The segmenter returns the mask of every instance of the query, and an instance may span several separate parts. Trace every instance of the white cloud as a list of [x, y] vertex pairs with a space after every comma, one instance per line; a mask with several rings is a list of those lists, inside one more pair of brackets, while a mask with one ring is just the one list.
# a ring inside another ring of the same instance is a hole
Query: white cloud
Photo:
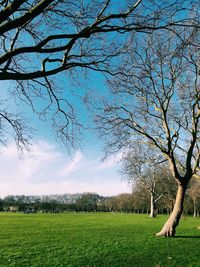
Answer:
[[60, 171], [60, 175], [65, 176], [63, 175], [67, 175], [77, 169], [77, 168], [83, 157], [83, 154], [79, 151], [78, 150], [75, 154], [74, 158], [64, 166], [64, 168]]
[[79, 151], [76, 152], [72, 161], [68, 158], [53, 145], [47, 142], [41, 141], [39, 143], [33, 146], [29, 155], [25, 155], [23, 159], [18, 158], [16, 148], [14, 144], [10, 144], [7, 148], [2, 148], [0, 155], [0, 196], [3, 196], [13, 194], [24, 194], [28, 195], [33, 194], [59, 194], [68, 193], [95, 192], [104, 195], [113, 195], [125, 192], [130, 192], [131, 190], [127, 183], [121, 181], [121, 179], [117, 171], [117, 166], [116, 161], [112, 158], [103, 162], [100, 161], [98, 155], [88, 157]]
[[117, 165], [122, 158], [122, 154], [120, 153], [118, 153], [114, 155], [109, 157], [104, 160], [102, 160], [99, 164], [98, 168], [101, 169], [108, 169], [113, 167]]

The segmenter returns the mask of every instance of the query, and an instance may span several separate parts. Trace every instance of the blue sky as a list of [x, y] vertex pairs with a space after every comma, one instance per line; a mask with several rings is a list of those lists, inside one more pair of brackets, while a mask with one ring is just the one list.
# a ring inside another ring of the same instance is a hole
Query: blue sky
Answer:
[[[37, 130], [35, 143], [32, 146], [29, 153], [25, 152], [22, 159], [19, 158], [15, 144], [11, 138], [7, 147], [1, 147], [0, 160], [0, 185], [0, 196], [23, 194], [27, 195], [56, 194], [71, 193], [94, 192], [104, 196], [115, 195], [126, 192], [131, 192], [131, 188], [127, 181], [123, 180], [120, 174], [120, 165], [118, 162], [120, 158], [120, 154], [114, 155], [103, 161], [101, 160], [103, 156], [103, 143], [97, 137], [97, 133], [89, 130], [83, 130], [83, 139], [81, 142], [82, 149], [75, 150], [71, 158], [67, 155], [67, 151], [55, 140], [54, 134], [50, 127], [37, 119], [27, 107], [22, 107], [30, 121], [33, 127]], [[101, 94], [105, 94], [106, 89], [103, 83], [103, 79], [98, 75], [92, 74], [89, 87], [96, 91], [100, 89]], [[88, 117], [87, 111], [77, 99], [71, 98], [72, 104], [76, 105], [78, 112], [84, 120], [87, 120], [87, 125], [92, 126], [92, 121]], [[8, 83], [0, 84], [8, 89]], [[14, 111], [16, 109], [15, 105], [11, 105]], [[10, 86], [15, 86], [11, 82]]]

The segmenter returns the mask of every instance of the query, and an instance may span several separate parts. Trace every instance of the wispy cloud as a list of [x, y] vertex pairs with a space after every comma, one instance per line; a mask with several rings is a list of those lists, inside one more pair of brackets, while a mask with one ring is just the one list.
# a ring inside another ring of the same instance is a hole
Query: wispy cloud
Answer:
[[78, 168], [81, 161], [83, 158], [83, 154], [79, 151], [78, 150], [75, 154], [74, 158], [63, 167], [63, 169], [61, 169], [60, 174], [60, 175], [65, 176], [74, 171], [77, 170], [77, 166]]
[[0, 155], [0, 166], [1, 170], [0, 175], [0, 196], [4, 196], [10, 194], [44, 194], [61, 193], [94, 192], [105, 195], [112, 195], [124, 192], [130, 192], [131, 189], [126, 182], [122, 182], [117, 170], [117, 164], [115, 159], [111, 158], [106, 161], [101, 162], [98, 155], [95, 155], [88, 157], [79, 151], [76, 152], [73, 159], [71, 160], [55, 146], [45, 141], [40, 141], [39, 143], [33, 146], [29, 155], [25, 155], [23, 159], [18, 159], [16, 148], [14, 144], [10, 144], [7, 148], [2, 148]]
[[103, 170], [104, 169], [109, 169], [116, 166], [120, 161], [122, 158], [122, 153], [118, 153], [105, 159], [100, 161], [98, 168]]

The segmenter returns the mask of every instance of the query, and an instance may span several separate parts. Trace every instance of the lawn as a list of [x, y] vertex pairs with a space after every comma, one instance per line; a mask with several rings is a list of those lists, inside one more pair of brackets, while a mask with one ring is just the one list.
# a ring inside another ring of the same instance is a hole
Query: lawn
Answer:
[[180, 225], [177, 230], [177, 238], [156, 238], [154, 234], [160, 229], [167, 217], [163, 216], [159, 216], [155, 219], [151, 219], [144, 215], [123, 214], [101, 213], [89, 213], [43, 214], [22, 214], [0, 213], [0, 267], [16, 266], [19, 267], [27, 266], [48, 267], [68, 267], [97, 266], [102, 267], [107, 266], [111, 267], [118, 266], [150, 267], [174, 266], [180, 267], [189, 266], [200, 266], [200, 231], [196, 229], [200, 224], [200, 219], [196, 219], [189, 217], [182, 218]]

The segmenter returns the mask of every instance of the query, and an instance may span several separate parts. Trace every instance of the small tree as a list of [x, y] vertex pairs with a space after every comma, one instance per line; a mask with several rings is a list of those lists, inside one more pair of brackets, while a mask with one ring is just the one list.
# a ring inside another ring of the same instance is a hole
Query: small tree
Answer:
[[125, 212], [133, 212], [134, 206], [134, 198], [132, 194], [127, 194], [129, 193], [125, 194], [126, 193], [122, 194], [121, 194], [115, 197], [117, 202], [118, 208], [117, 206], [118, 210], [118, 211]]
[[138, 183], [143, 185], [144, 189], [149, 193], [150, 197], [150, 213], [149, 217], [153, 218], [156, 217], [156, 207], [158, 202], [166, 193], [164, 186], [167, 180], [168, 182], [169, 172], [159, 165], [164, 160], [157, 154], [155, 154], [153, 150], [149, 147], [140, 145], [133, 148], [127, 153], [125, 155], [123, 159], [124, 163], [123, 173], [125, 174], [134, 187], [136, 182], [137, 187]]
[[97, 194], [91, 193], [84, 193], [82, 194], [81, 194], [79, 198], [75, 201], [77, 202], [75, 203], [78, 210], [79, 211], [87, 211], [85, 212], [97, 211], [97, 205], [98, 201], [100, 198], [101, 197]]
[[193, 206], [193, 215], [194, 217], [198, 217], [199, 216], [200, 200], [200, 180], [197, 178], [193, 178], [195, 179], [192, 179], [189, 185], [188, 194], [191, 200], [192, 200]]

